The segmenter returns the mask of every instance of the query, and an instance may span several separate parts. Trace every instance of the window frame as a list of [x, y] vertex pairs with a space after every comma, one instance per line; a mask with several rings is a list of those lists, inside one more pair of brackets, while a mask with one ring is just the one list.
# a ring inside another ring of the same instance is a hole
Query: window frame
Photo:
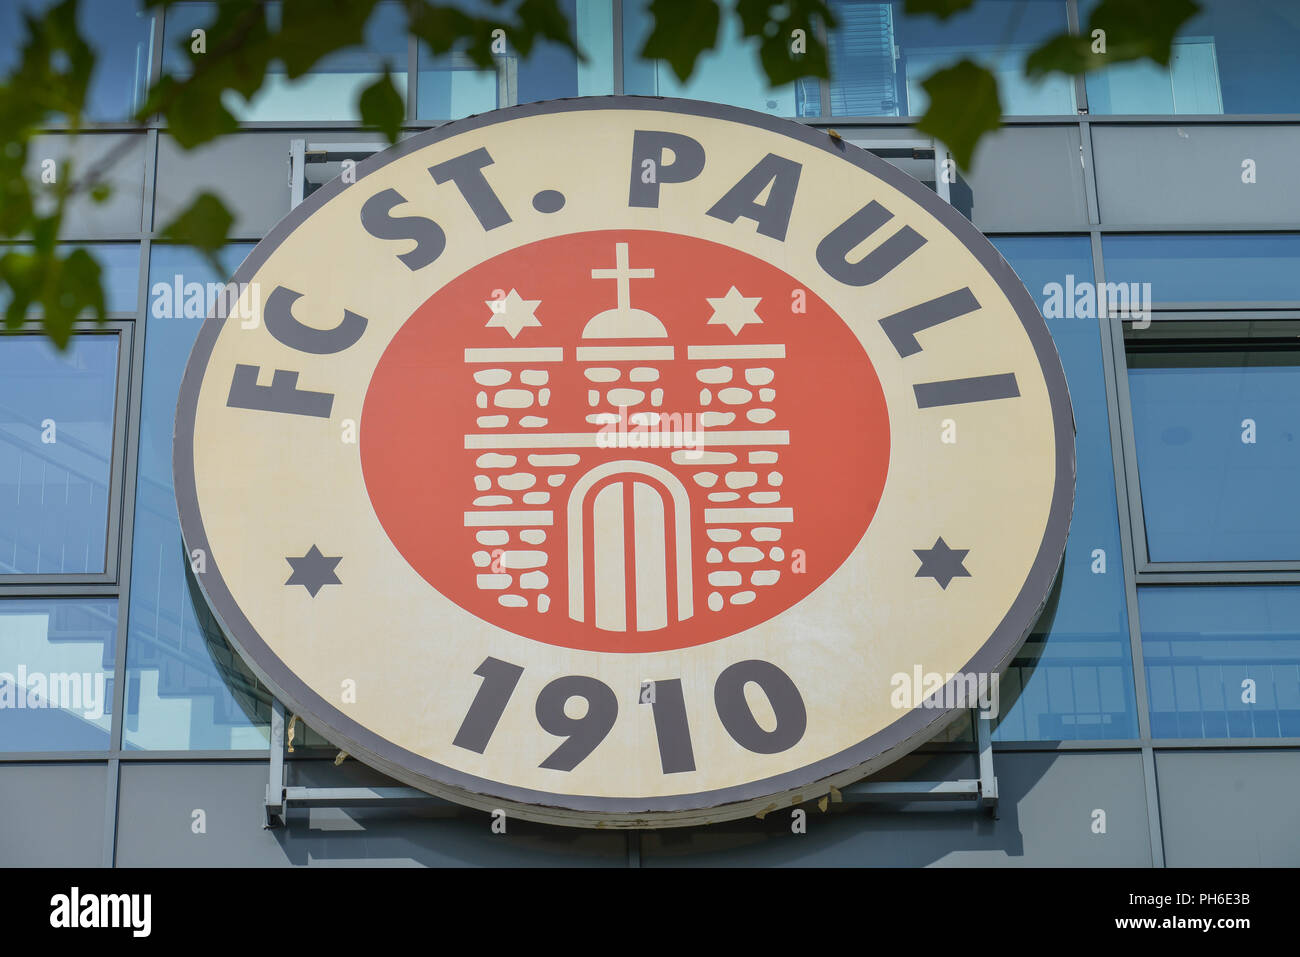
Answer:
[[[1151, 304], [1152, 319], [1199, 321], [1211, 321], [1225, 318], [1222, 314], [1227, 313], [1229, 319], [1249, 319], [1286, 318], [1294, 313], [1300, 313], [1300, 298], [1293, 300], [1259, 301], [1227, 300], [1166, 301], [1155, 300]], [[1275, 235], [1300, 237], [1300, 233], [1293, 228], [1252, 226], [1235, 228], [1223, 225], [1203, 229], [1192, 226], [1166, 227], [1124, 225], [1106, 227], [1103, 231], [1103, 255], [1106, 237], [1139, 236], [1152, 238], [1183, 237], [1209, 238], [1246, 235], [1251, 236]]]
[[[1237, 748], [1255, 746], [1268, 747], [1280, 744], [1285, 748], [1300, 743], [1300, 737], [1284, 735], [1277, 737], [1255, 736], [1232, 736], [1215, 738], [1206, 734], [1191, 737], [1181, 736], [1157, 738], [1153, 733], [1153, 739], [1162, 742], [1162, 750], [1209, 748]], [[1152, 595], [1161, 592], [1167, 593], [1181, 589], [1225, 589], [1279, 586], [1277, 582], [1225, 581], [1221, 576], [1212, 580], [1193, 582], [1174, 582], [1163, 580], [1159, 584], [1145, 583], [1137, 592]], [[1148, 699], [1148, 717], [1150, 714], [1150, 699], [1152, 695], [1152, 666], [1146, 662], [1146, 647], [1147, 637], [1145, 633], [1141, 637], [1143, 652], [1143, 669], [1140, 677], [1144, 692]], [[1158, 637], [1153, 633], [1150, 639], [1152, 643], [1172, 640]], [[1158, 662], [1156, 666], [1179, 667]], [[1174, 711], [1179, 715], [1192, 712]], [[1223, 685], [1224, 691], [1230, 686]]]
[[1300, 336], [1300, 309], [1216, 309], [1212, 305], [1193, 310], [1152, 307], [1150, 328], [1139, 329], [1129, 319], [1115, 324], [1116, 350], [1123, 465], [1129, 490], [1128, 509], [1136, 569], [1136, 584], [1245, 584], [1300, 583], [1300, 560], [1222, 560], [1152, 561], [1148, 548], [1137, 455], [1128, 361], [1130, 354], [1155, 347], [1164, 352], [1191, 352], [1214, 343], [1225, 350], [1248, 347], [1255, 351], [1283, 350], [1278, 338]]
[[[129, 319], [115, 318], [100, 325], [90, 321], [79, 321], [74, 324], [74, 335], [112, 335], [117, 337], [117, 359], [110, 468], [107, 499], [108, 509], [105, 537], [104, 571], [99, 573], [40, 573], [0, 574], [0, 598], [39, 597], [55, 594], [60, 587], [93, 585], [118, 585], [123, 545], [124, 493], [128, 438], [127, 432], [131, 398], [129, 387], [135, 336], [135, 322]], [[41, 329], [28, 326], [15, 330], [0, 330], [0, 343], [12, 336], [43, 336]]]

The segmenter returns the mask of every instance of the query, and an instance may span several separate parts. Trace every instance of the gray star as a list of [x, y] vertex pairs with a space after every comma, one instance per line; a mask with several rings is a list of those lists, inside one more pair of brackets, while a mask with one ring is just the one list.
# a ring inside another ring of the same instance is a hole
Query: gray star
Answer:
[[298, 558], [286, 557], [294, 572], [285, 584], [290, 585], [298, 584], [304, 586], [313, 599], [325, 584], [342, 584], [334, 570], [343, 557], [325, 557], [314, 544], [304, 557]]
[[964, 568], [963, 563], [970, 549], [951, 549], [940, 536], [932, 548], [913, 551], [923, 564], [914, 577], [933, 577], [937, 582], [944, 591], [954, 577], [971, 577], [970, 572]]

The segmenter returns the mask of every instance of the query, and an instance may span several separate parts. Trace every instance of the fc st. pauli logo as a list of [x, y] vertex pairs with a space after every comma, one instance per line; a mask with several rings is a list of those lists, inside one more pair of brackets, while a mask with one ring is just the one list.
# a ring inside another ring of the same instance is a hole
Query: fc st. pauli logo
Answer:
[[977, 231], [920, 184], [870, 156], [804, 128], [717, 105], [617, 97], [521, 107], [421, 134], [359, 166], [357, 182], [324, 186], [261, 243], [240, 270], [263, 322], [206, 321], [186, 375], [177, 419], [176, 480], [186, 546], [207, 556], [199, 583], [231, 639], [274, 691], [340, 746], [406, 781], [473, 805], [560, 823], [637, 826], [719, 820], [814, 798], [895, 758], [939, 728], [952, 709], [891, 706], [890, 677], [901, 672], [996, 673], [1024, 639], [1060, 565], [1073, 493], [1073, 435], [1064, 380], [1048, 334], [1023, 286]]

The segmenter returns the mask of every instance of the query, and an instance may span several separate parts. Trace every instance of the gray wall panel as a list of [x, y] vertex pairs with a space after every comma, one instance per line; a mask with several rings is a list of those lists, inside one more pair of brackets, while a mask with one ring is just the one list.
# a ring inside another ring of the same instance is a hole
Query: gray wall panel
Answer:
[[[987, 136], [978, 147], [969, 172], [962, 171], [950, 186], [951, 202], [984, 231], [1006, 231], [1039, 227], [1087, 225], [1087, 201], [1082, 176], [1079, 127], [1075, 126], [1006, 128]], [[909, 128], [861, 127], [843, 131], [847, 141], [863, 147], [889, 148], [895, 141], [901, 146], [929, 139]], [[932, 158], [886, 157], [887, 161], [933, 188], [935, 176]]]
[[[46, 159], [54, 159], [57, 175], [62, 175], [61, 163], [71, 158], [73, 182], [81, 182], [91, 170], [103, 169], [99, 180], [110, 186], [111, 192], [105, 203], [95, 203], [87, 191], [80, 192], [69, 199], [65, 209], [62, 235], [79, 239], [89, 239], [115, 233], [139, 233], [141, 226], [147, 136], [141, 134], [105, 134], [51, 135], [34, 136], [30, 142], [25, 171], [38, 197], [38, 213], [47, 214], [53, 210], [55, 185], [42, 183], [42, 165]], [[48, 202], [40, 202], [43, 195]]]
[[[324, 866], [373, 865], [416, 866], [624, 866], [627, 861], [626, 837], [620, 833], [556, 829], [508, 819], [506, 835], [492, 834], [490, 815], [451, 808], [345, 809], [292, 809], [287, 828], [263, 830], [263, 800], [267, 779], [267, 763], [226, 761], [146, 764], [133, 762], [122, 767], [117, 853], [119, 866]], [[330, 761], [293, 761], [290, 767], [290, 783], [309, 786], [391, 785], [393, 781], [350, 760], [338, 769]], [[206, 834], [192, 831], [194, 809], [206, 811]]]
[[[771, 813], [764, 821], [736, 822], [703, 830], [647, 833], [642, 841], [645, 865], [762, 866], [1150, 866], [1151, 860], [1140, 756], [1136, 754], [1089, 754], [1071, 753], [996, 753], [995, 764], [1001, 799], [995, 820], [982, 811], [918, 806], [908, 810], [831, 804], [829, 814], [808, 805], [807, 834], [792, 834], [790, 812]], [[973, 758], [943, 754], [907, 776], [916, 778], [973, 776]], [[1092, 832], [1093, 809], [1106, 811], [1106, 834]]]
[[1166, 859], [1169, 866], [1229, 867], [1234, 866], [1300, 866], [1300, 752], [1293, 751], [1251, 751], [1235, 752], [1157, 752], [1156, 765]]
[[0, 866], [69, 867], [97, 867], [102, 864], [107, 764], [0, 764]]
[[[383, 142], [378, 134], [354, 131], [303, 130], [297, 131], [234, 134], [186, 152], [167, 135], [159, 138], [155, 214], [156, 222], [160, 227], [185, 208], [200, 191], [209, 191], [217, 195], [236, 218], [230, 235], [245, 238], [261, 237], [289, 212], [291, 199], [288, 176], [290, 141], [303, 138], [307, 145]], [[334, 163], [327, 176], [338, 176], [338, 164]]]
[[1039, 227], [1086, 226], [1088, 222], [1081, 158], [1079, 129], [1077, 125], [1069, 127], [1005, 128], [985, 137], [975, 153], [970, 171], [951, 187], [952, 203], [968, 214], [976, 226], [985, 231], [1002, 231]]
[[[1092, 128], [1101, 220], [1106, 225], [1297, 225], [1300, 221], [1300, 190], [1295, 187], [1295, 156], [1300, 153], [1300, 126], [1190, 125], [1146, 127], [1122, 126]], [[1242, 182], [1242, 162], [1252, 158], [1256, 165], [1256, 183]]]
[[186, 152], [169, 137], [160, 135], [156, 179], [155, 222], [160, 229], [184, 209], [202, 191], [212, 192], [222, 200], [235, 219], [231, 234], [240, 237], [260, 237], [289, 211], [288, 161], [290, 140], [310, 136], [305, 133], [243, 133], [221, 138], [213, 143]]

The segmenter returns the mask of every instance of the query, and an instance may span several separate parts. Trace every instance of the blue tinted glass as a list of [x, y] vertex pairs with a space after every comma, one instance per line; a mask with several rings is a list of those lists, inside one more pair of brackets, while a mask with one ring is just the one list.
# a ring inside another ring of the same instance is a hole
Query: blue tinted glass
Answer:
[[[1300, 112], [1300, 63], [1295, 52], [1300, 43], [1300, 18], [1294, 0], [1198, 0], [1202, 11], [1184, 26], [1175, 39], [1170, 64], [1162, 67], [1149, 61], [1118, 65], [1086, 75], [1089, 111], [1099, 114], [1240, 114]], [[1098, 0], [1081, 0], [1080, 16], [1085, 25]]]
[[[157, 307], [160, 299], [171, 294], [177, 284], [225, 282], [252, 247], [245, 243], [224, 250], [225, 275], [216, 276], [193, 250], [154, 244], [150, 266], [151, 304], [147, 326], [127, 652], [128, 680], [123, 747], [139, 749], [221, 749], [264, 748], [268, 739], [264, 716], [266, 705], [211, 621], [201, 600], [196, 607], [175, 506], [171, 461], [174, 415], [181, 378], [202, 320]], [[156, 318], [160, 313], [177, 318]]]
[[1245, 348], [1231, 351], [1133, 352], [1129, 357], [1129, 387], [1149, 559], [1156, 561], [1300, 560], [1300, 497], [1296, 496], [1300, 464], [1300, 351], [1253, 351]]
[[[1067, 378], [1076, 425], [1077, 472], [1074, 511], [1060, 579], [1030, 637], [1001, 681], [1001, 720], [993, 735], [998, 740], [1116, 739], [1137, 737], [1136, 711], [1108, 415], [1101, 352], [1101, 331], [1098, 319], [1064, 318], [1048, 320]], [[1047, 285], [1092, 282], [1090, 242], [1087, 237], [1033, 237], [998, 237], [992, 242], [1017, 271], [1041, 306]]]
[[1300, 233], [1242, 233], [1204, 235], [1158, 235], [1140, 234], [1103, 236], [1103, 260], [1108, 282], [1150, 283], [1151, 301], [1159, 303], [1232, 302], [1300, 302]]
[[[558, 0], [559, 8], [571, 25], [576, 41], [588, 60], [583, 64], [567, 49], [550, 41], [538, 42], [526, 56], [519, 55], [504, 37], [505, 52], [496, 57], [496, 69], [482, 70], [461, 53], [434, 56], [421, 44], [418, 81], [418, 116], [426, 120], [454, 119], [510, 105], [552, 99], [613, 93], [613, 5], [603, 0]], [[489, 18], [494, 14], [490, 3], [460, 0], [453, 4], [474, 15]]]
[[[86, 249], [99, 263], [101, 270], [101, 284], [105, 298], [105, 308], [110, 313], [135, 313], [138, 299], [139, 267], [139, 245], [132, 243], [80, 243], [74, 247]], [[9, 250], [21, 252], [29, 251], [30, 247], [19, 244], [0, 246], [0, 256]], [[9, 302], [9, 289], [0, 289], [0, 309]], [[74, 246], [60, 247], [60, 254], [65, 255]], [[39, 315], [39, 307], [33, 306], [29, 313]]]
[[[154, 20], [152, 13], [143, 11], [140, 0], [83, 0], [78, 7], [78, 30], [95, 52], [95, 65], [91, 77], [86, 106], [86, 119], [108, 122], [129, 120], [143, 102], [152, 54]], [[55, 0], [5, 0], [0, 5], [0, 75], [6, 75], [19, 63], [26, 36], [22, 13], [33, 12], [39, 15], [54, 5]]]
[[79, 574], [104, 572], [118, 363], [118, 336], [114, 334], [75, 335], [67, 351], [59, 354], [43, 335], [0, 336], [0, 574]]
[[1143, 655], [1147, 676], [1152, 734], [1154, 738], [1264, 738], [1300, 736], [1300, 586], [1173, 586], [1140, 588], [1138, 593]]
[[[222, 102], [233, 115], [244, 122], [352, 120], [358, 118], [358, 99], [363, 90], [381, 76], [386, 63], [398, 90], [405, 97], [408, 48], [405, 16], [399, 3], [379, 3], [367, 22], [364, 43], [328, 55], [316, 63], [307, 74], [290, 81], [280, 60], [271, 62], [261, 88], [250, 102], [233, 92], [228, 92]], [[165, 70], [180, 77], [189, 74], [191, 35], [193, 29], [209, 27], [216, 19], [216, 3], [186, 3], [168, 7], [163, 52]], [[281, 24], [281, 4], [267, 4], [267, 22], [274, 32]]]
[[920, 116], [929, 104], [922, 84], [928, 76], [967, 57], [989, 69], [998, 78], [1000, 102], [1005, 115], [1064, 115], [1076, 112], [1073, 82], [1060, 74], [1036, 83], [1025, 78], [1023, 66], [1026, 55], [1048, 38], [1067, 31], [1066, 4], [1057, 0], [983, 0], [970, 9], [942, 20], [927, 15], [905, 16], [902, 2], [887, 3], [833, 0], [831, 5], [837, 24], [831, 35], [831, 112], [836, 115], [875, 116]]
[[640, 54], [654, 25], [646, 0], [635, 0], [623, 4], [624, 89], [626, 93], [706, 100], [738, 106], [777, 116], [814, 116], [820, 114], [820, 86], [814, 78], [775, 88], [770, 87], [758, 58], [758, 38], [744, 38], [733, 0], [722, 3], [722, 16], [716, 44], [698, 58], [692, 76], [683, 84], [666, 62], [641, 59]]
[[81, 248], [85, 248], [94, 256], [101, 266], [101, 281], [104, 289], [106, 307], [109, 312], [134, 313], [137, 307], [139, 279], [140, 249], [137, 244], [81, 244]]
[[46, 599], [0, 600], [0, 751], [97, 750], [109, 747], [112, 688], [118, 618], [117, 599]]

